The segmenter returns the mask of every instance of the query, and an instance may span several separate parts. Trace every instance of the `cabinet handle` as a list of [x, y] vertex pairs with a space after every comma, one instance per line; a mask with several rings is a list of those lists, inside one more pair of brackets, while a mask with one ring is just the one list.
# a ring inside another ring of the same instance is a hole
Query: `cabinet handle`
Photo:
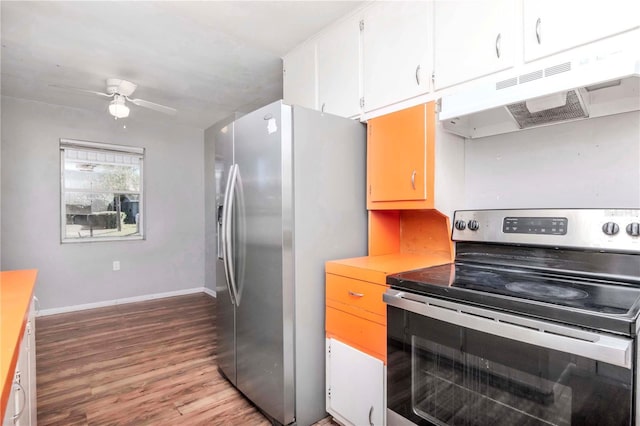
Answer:
[[372, 418], [373, 410], [374, 407], [372, 405], [370, 408], [368, 417], [369, 421], [369, 425], [372, 426], [373, 426]]
[[26, 405], [27, 399], [26, 392], [18, 380], [14, 381], [14, 389], [20, 390], [22, 392], [23, 398], [23, 403], [21, 409], [15, 414], [12, 417], [13, 422], [14, 422], [21, 417], [24, 411]]
[[326, 105], [324, 102], [321, 107], [321, 112], [324, 112], [325, 108], [325, 104]]
[[540, 46], [541, 42], [541, 18], [538, 18], [536, 22], [536, 23], [535, 29], [537, 42]]
[[348, 293], [350, 296], [359, 297], [363, 297], [364, 295], [365, 294], [361, 293], [354, 292], [350, 290], [349, 289]]
[[498, 33], [495, 43], [495, 47], [497, 58], [500, 58], [501, 54], [501, 35], [502, 34]]
[[411, 183], [412, 187], [415, 191], [416, 188], [415, 183], [416, 170], [414, 169], [411, 176]]
[[418, 66], [416, 68], [415, 76], [417, 85], [419, 86], [420, 84], [420, 74], [419, 76], [420, 69], [421, 67], [419, 63]]

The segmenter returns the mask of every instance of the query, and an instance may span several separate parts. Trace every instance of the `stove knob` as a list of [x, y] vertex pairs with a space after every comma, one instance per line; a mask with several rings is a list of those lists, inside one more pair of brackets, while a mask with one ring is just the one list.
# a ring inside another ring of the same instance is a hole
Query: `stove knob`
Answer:
[[468, 222], [468, 226], [469, 230], [474, 231], [478, 230], [479, 228], [479, 224], [477, 220], [471, 220]]
[[627, 234], [634, 237], [640, 236], [640, 223], [636, 222], [634, 222], [627, 225], [626, 230]]
[[617, 234], [619, 231], [619, 226], [614, 222], [607, 222], [602, 226], [602, 230], [606, 235], [610, 235], [611, 236]]
[[461, 231], [466, 229], [466, 222], [463, 220], [456, 220], [454, 224], [455, 228]]

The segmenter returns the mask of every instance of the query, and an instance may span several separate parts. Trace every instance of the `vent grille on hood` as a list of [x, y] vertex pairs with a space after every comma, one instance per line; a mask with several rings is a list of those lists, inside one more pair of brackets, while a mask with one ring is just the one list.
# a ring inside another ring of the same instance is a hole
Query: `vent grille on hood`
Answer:
[[531, 112], [527, 106], [527, 102], [521, 102], [508, 105], [506, 107], [513, 118], [517, 123], [520, 129], [523, 129], [550, 123], [581, 118], [588, 118], [589, 116], [582, 98], [580, 94], [577, 90], [571, 90], [566, 93], [566, 99], [565, 104], [554, 108], [551, 108], [536, 112]]

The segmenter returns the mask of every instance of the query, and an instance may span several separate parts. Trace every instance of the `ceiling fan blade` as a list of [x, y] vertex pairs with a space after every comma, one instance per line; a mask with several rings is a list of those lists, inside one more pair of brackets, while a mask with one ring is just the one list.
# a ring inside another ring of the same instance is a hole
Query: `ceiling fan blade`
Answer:
[[73, 91], [83, 93], [88, 93], [110, 98], [114, 96], [114, 94], [109, 94], [101, 92], [85, 89], [74, 87], [73, 86], [61, 85], [50, 84], [49, 87], [59, 88], [60, 89]]
[[107, 93], [112, 93], [114, 92], [123, 95], [127, 96], [131, 96], [136, 89], [137, 85], [131, 82], [125, 80], [114, 78], [110, 78], [106, 80]]
[[140, 99], [131, 99], [127, 98], [130, 102], [138, 106], [139, 106], [155, 110], [156, 111], [171, 115], [175, 115], [178, 111], [174, 108], [170, 107]]

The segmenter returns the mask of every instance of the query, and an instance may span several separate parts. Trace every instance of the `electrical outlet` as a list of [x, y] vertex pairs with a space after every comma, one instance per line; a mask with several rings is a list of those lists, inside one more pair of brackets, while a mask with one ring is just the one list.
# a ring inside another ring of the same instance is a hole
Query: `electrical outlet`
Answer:
[[113, 261], [113, 271], [119, 271], [120, 269], [120, 261]]

